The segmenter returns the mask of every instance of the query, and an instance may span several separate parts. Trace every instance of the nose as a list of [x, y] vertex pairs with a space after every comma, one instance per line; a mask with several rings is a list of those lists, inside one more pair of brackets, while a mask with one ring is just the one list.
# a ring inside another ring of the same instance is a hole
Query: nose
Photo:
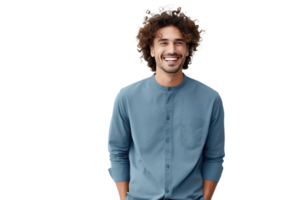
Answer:
[[168, 45], [168, 52], [171, 54], [173, 54], [175, 50], [175, 45], [173, 43], [170, 43], [169, 47]]

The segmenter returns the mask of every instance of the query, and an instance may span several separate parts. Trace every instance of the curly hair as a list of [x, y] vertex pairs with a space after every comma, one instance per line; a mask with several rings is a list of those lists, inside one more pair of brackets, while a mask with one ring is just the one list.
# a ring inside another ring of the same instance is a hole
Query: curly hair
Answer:
[[[170, 12], [165, 11], [160, 14], [151, 14], [153, 16], [148, 19], [147, 15], [143, 21], [144, 27], [140, 28], [136, 39], [138, 39], [138, 52], [142, 52], [140, 59], [143, 58], [148, 62], [147, 66], [151, 68], [151, 71], [156, 71], [156, 65], [155, 58], [151, 56], [150, 50], [150, 46], [154, 46], [154, 39], [156, 35], [157, 30], [164, 27], [171, 25], [176, 26], [180, 30], [182, 34], [184, 39], [189, 46], [189, 56], [186, 57], [186, 60], [183, 66], [183, 69], [188, 69], [188, 65], [191, 64], [191, 59], [193, 55], [193, 52], [197, 51], [197, 47], [198, 47], [201, 40], [200, 34], [202, 31], [205, 32], [204, 30], [198, 31], [199, 26], [195, 24], [196, 20], [192, 20], [183, 13], [180, 13], [182, 7], [178, 7], [177, 10], [169, 11]], [[150, 14], [148, 9], [145, 13]]]

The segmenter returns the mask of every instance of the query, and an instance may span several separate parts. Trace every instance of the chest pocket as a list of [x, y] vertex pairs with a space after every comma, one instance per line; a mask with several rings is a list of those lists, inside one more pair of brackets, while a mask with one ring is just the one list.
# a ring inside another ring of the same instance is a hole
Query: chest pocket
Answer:
[[201, 147], [203, 144], [203, 140], [204, 138], [203, 133], [204, 125], [205, 121], [199, 118], [182, 118], [180, 124], [180, 138], [182, 145], [188, 149], [195, 149]]

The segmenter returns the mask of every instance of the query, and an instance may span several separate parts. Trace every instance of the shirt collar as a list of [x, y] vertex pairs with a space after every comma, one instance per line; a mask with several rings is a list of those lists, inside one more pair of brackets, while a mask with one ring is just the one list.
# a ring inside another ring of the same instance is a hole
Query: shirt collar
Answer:
[[155, 76], [156, 73], [154, 72], [150, 78], [150, 80], [152, 83], [153, 84], [160, 89], [165, 90], [171, 89], [174, 90], [178, 89], [184, 86], [187, 81], [189, 77], [187, 76], [182, 72], [184, 77], [182, 82], [179, 85], [171, 87], [166, 87], [160, 84], [156, 81]]

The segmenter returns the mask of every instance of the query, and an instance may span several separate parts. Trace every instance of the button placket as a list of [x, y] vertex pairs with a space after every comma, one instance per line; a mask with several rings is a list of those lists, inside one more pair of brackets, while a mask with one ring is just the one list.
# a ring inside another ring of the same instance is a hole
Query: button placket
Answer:
[[172, 141], [172, 116], [172, 100], [173, 90], [171, 87], [167, 87], [169, 88], [165, 91], [166, 101], [166, 117], [165, 136], [166, 140], [165, 147], [165, 182], [166, 198], [171, 198], [171, 194], [170, 190], [171, 184], [171, 167], [170, 163], [171, 163]]

